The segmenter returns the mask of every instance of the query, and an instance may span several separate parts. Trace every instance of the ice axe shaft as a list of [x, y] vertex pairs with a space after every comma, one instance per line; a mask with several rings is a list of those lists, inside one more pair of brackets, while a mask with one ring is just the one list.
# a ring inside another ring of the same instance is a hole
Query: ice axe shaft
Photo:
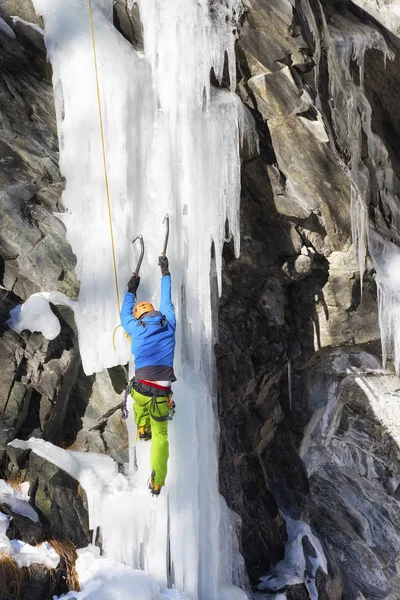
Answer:
[[166, 255], [167, 248], [169, 237], [169, 214], [167, 213], [164, 218], [163, 223], [167, 224], [166, 225], [166, 232], [165, 236], [164, 245], [162, 252], [162, 255]]
[[140, 254], [136, 268], [137, 269], [133, 272], [138, 276], [144, 255], [144, 242], [143, 237], [142, 235], [138, 235], [132, 240], [132, 244], [133, 244], [138, 240], [140, 240], [141, 251]]

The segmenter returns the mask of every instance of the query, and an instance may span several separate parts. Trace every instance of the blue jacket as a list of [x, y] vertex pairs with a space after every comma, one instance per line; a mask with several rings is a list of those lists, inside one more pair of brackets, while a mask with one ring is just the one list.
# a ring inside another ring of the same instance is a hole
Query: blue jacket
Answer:
[[161, 290], [160, 315], [153, 315], [137, 320], [132, 313], [136, 298], [136, 294], [127, 291], [120, 312], [122, 326], [130, 336], [132, 341], [131, 349], [134, 356], [136, 376], [153, 381], [158, 380], [175, 380], [173, 369], [175, 342], [176, 321], [173, 304], [171, 298], [171, 275], [166, 275], [161, 278]]

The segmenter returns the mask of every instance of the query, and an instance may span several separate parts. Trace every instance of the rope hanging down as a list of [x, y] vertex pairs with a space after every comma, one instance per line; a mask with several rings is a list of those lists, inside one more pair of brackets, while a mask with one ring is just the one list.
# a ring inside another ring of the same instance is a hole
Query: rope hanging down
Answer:
[[[92, 41], [94, 61], [98, 106], [100, 130], [104, 171], [105, 184], [107, 201], [108, 212], [110, 233], [112, 252], [114, 274], [116, 295], [118, 306], [118, 313], [121, 307], [120, 302], [118, 281], [116, 260], [114, 238], [112, 221], [110, 195], [109, 190], [107, 166], [104, 135], [102, 112], [100, 93], [98, 71], [96, 47], [94, 25], [93, 21], [92, 0], [88, 0]], [[114, 339], [115, 330], [114, 329], [113, 340], [113, 345], [115, 351], [116, 349]]]

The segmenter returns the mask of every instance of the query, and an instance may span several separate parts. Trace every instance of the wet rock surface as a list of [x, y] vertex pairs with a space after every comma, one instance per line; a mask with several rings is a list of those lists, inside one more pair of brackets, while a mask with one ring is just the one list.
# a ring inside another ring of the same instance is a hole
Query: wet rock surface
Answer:
[[[319, 66], [317, 79], [315, 59], [319, 42], [310, 35], [313, 13], [302, 13], [299, 4], [294, 11], [290, 3], [246, 0], [247, 13], [238, 44], [239, 94], [254, 114], [260, 135], [260, 157], [242, 166], [241, 258], [234, 260], [230, 247], [225, 249], [224, 287], [219, 310], [219, 337], [216, 354], [219, 379], [220, 453], [220, 477], [222, 493], [244, 521], [241, 548], [254, 584], [282, 558], [285, 536], [277, 537], [277, 527], [285, 528], [284, 515], [307, 521], [323, 544], [330, 568], [327, 576], [320, 571], [316, 580], [320, 598], [398, 597], [398, 573], [392, 562], [398, 554], [396, 480], [389, 490], [388, 479], [398, 468], [399, 451], [393, 426], [389, 432], [380, 417], [385, 407], [398, 403], [398, 378], [381, 372], [377, 298], [372, 264], [368, 264], [361, 295], [358, 265], [350, 235], [350, 185], [341, 160], [340, 149], [332, 141], [329, 111], [314, 101], [328, 86], [329, 73]], [[377, 91], [374, 72], [381, 86], [398, 86], [398, 77], [392, 72], [398, 55], [390, 65], [390, 84], [385, 84], [387, 73], [377, 65], [383, 54], [372, 50], [366, 57], [369, 101], [376, 112], [375, 121], [392, 157], [395, 143], [384, 124], [393, 116], [393, 137], [397, 129], [397, 115], [393, 115], [393, 93], [386, 99]], [[373, 539], [383, 501], [387, 540], [375, 549]], [[260, 490], [259, 505], [256, 510], [238, 490], [250, 490], [254, 474]], [[289, 597], [309, 597], [303, 586], [289, 586], [285, 590]], [[334, 12], [330, 1], [321, 6], [328, 21]], [[358, 381], [364, 377], [375, 382], [368, 393]], [[331, 363], [342, 358], [345, 368], [333, 371]], [[368, 15], [354, 12], [348, 19], [368, 20]], [[382, 223], [379, 208], [375, 207], [375, 223]], [[386, 39], [393, 49], [396, 42], [389, 34]], [[340, 415], [328, 407], [342, 405]], [[321, 424], [331, 432], [327, 440]], [[259, 551], [255, 561], [254, 543]], [[380, 451], [385, 445], [385, 459]]]
[[[351, 241], [349, 157], [333, 134], [327, 62], [321, 23], [340, 14], [347, 22], [366, 23], [379, 29], [396, 56], [383, 67], [382, 51], [370, 49], [365, 58], [365, 91], [373, 110], [372, 128], [383, 140], [397, 177], [399, 172], [398, 39], [361, 9], [349, 2], [340, 7], [331, 1], [293, 4], [287, 0], [244, 0], [245, 13], [237, 46], [238, 93], [256, 121], [260, 142], [260, 155], [242, 161], [241, 256], [235, 260], [231, 243], [224, 248], [223, 287], [219, 305], [219, 335], [215, 350], [218, 379], [218, 411], [220, 422], [220, 488], [229, 505], [241, 518], [240, 548], [253, 586], [283, 558], [287, 536], [285, 517], [308, 523], [322, 544], [328, 561], [328, 573], [318, 570], [316, 580], [320, 600], [400, 597], [397, 565], [400, 545], [398, 504], [400, 473], [397, 403], [400, 386], [398, 377], [381, 371], [376, 289], [372, 263], [367, 263], [362, 295], [358, 263]], [[90, 539], [85, 501], [73, 479], [34, 455], [6, 447], [13, 438], [41, 437], [67, 448], [108, 453], [121, 464], [127, 461], [127, 434], [117, 411], [126, 377], [123, 369], [112, 369], [88, 378], [83, 374], [72, 313], [64, 307], [53, 307], [63, 324], [60, 336], [49, 343], [38, 333], [13, 333], [6, 324], [10, 310], [36, 291], [60, 290], [75, 299], [79, 290], [74, 257], [57, 214], [63, 211], [61, 196], [64, 184], [58, 169], [58, 146], [50, 72], [40, 31], [10, 17], [17, 16], [42, 28], [30, 1], [3, 0], [0, 13], [15, 33], [13, 38], [0, 31], [0, 419], [0, 459], [5, 478], [21, 475], [31, 482], [31, 499], [42, 520], [35, 527], [14, 516], [17, 535], [32, 543], [51, 536], [85, 546]], [[139, 51], [144, 47], [138, 5], [119, 0], [114, 3], [114, 24]], [[370, 224], [397, 240], [391, 208], [382, 200], [371, 202]], [[37, 569], [30, 589], [23, 587], [23, 599], [49, 597], [54, 591], [47, 572]], [[290, 584], [284, 590], [288, 599], [309, 598], [305, 584]], [[271, 598], [264, 590], [253, 597]]]

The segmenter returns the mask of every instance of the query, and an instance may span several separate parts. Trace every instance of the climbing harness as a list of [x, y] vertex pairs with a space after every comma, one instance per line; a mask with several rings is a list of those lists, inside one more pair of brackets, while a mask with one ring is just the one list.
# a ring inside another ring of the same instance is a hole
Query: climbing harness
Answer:
[[135, 379], [136, 378], [132, 378], [129, 382], [124, 394], [124, 397], [121, 409], [121, 418], [125, 421], [128, 417], [129, 413], [127, 407], [127, 400], [129, 395], [130, 395]]
[[[125, 420], [128, 418], [127, 399], [133, 389], [143, 396], [151, 398], [143, 406], [150, 404], [150, 417], [157, 422], [163, 422], [172, 419], [175, 413], [176, 404], [173, 399], [173, 393], [171, 388], [162, 388], [155, 385], [146, 384], [133, 377], [130, 381], [125, 392], [123, 404], [121, 410], [121, 418]], [[168, 409], [167, 415], [161, 415], [159, 404], [165, 404]], [[162, 400], [158, 400], [158, 398], [163, 398]]]

